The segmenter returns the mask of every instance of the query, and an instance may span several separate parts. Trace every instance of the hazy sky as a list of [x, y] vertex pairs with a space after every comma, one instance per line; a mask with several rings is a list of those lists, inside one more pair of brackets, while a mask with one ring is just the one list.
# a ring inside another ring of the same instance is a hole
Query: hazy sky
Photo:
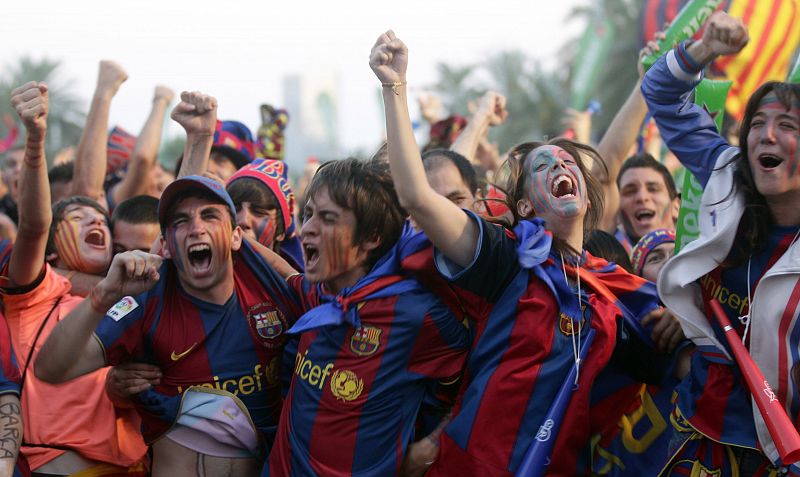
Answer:
[[[583, 25], [578, 21], [566, 22], [567, 14], [574, 5], [587, 4], [588, 0], [537, 1], [531, 0], [495, 0], [490, 2], [466, 0], [409, 0], [247, 1], [170, 0], [66, 1], [42, 0], [35, 2], [4, 0], [0, 40], [3, 64], [13, 63], [20, 55], [45, 56], [63, 61], [62, 75], [76, 79], [76, 92], [88, 102], [95, 84], [98, 60], [105, 58], [117, 60], [129, 73], [129, 77], [112, 104], [111, 121], [137, 134], [147, 114], [154, 85], [165, 84], [176, 90], [201, 90], [219, 98], [221, 119], [239, 119], [255, 130], [259, 124], [258, 103], [267, 102], [281, 106], [283, 76], [321, 71], [337, 73], [340, 82], [339, 103], [340, 142], [347, 148], [369, 147], [379, 139], [382, 130], [375, 92], [377, 81], [368, 66], [368, 53], [378, 34], [391, 27], [410, 48], [409, 86], [416, 89], [432, 83], [436, 77], [434, 67], [438, 61], [460, 64], [478, 61], [495, 50], [518, 48], [540, 59], [551, 60], [566, 39], [581, 32]], [[168, 129], [170, 134], [181, 131], [177, 125]]]

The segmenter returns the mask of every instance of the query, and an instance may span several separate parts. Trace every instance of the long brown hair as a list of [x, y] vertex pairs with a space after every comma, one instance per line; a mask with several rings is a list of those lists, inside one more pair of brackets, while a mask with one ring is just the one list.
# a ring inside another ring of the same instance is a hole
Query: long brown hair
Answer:
[[765, 197], [757, 189], [748, 158], [748, 138], [753, 117], [757, 112], [764, 97], [771, 93], [775, 94], [779, 102], [789, 110], [792, 106], [793, 98], [800, 101], [800, 85], [780, 82], [771, 81], [765, 83], [756, 90], [749, 99], [745, 110], [739, 135], [740, 153], [723, 166], [734, 165], [734, 186], [730, 194], [723, 201], [727, 199], [734, 193], [739, 192], [744, 195], [745, 207], [731, 250], [723, 263], [723, 267], [734, 267], [745, 262], [753, 253], [766, 246], [770, 230], [775, 223]]
[[[551, 145], [562, 148], [576, 160], [577, 166], [583, 175], [590, 204], [583, 221], [583, 241], [586, 242], [602, 216], [604, 200], [603, 191], [599, 182], [584, 165], [583, 155], [587, 156], [605, 168], [605, 164], [596, 150], [590, 146], [559, 137], [545, 142], [534, 141], [520, 144], [512, 148], [508, 153], [507, 161], [501, 168], [504, 177], [497, 186], [503, 189], [506, 194], [505, 204], [511, 212], [514, 222], [504, 224], [512, 228], [522, 220], [528, 219], [534, 216], [521, 216], [517, 208], [518, 201], [525, 198], [528, 181], [527, 168], [527, 160], [530, 152], [539, 147]], [[553, 249], [571, 254], [580, 254], [581, 250], [575, 250], [559, 237], [554, 237]]]

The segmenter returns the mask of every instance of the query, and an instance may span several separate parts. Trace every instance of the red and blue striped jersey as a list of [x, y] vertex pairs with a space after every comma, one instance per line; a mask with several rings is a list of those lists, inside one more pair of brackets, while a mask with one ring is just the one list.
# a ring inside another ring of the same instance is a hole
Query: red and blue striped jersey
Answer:
[[475, 260], [466, 269], [454, 270], [445, 257], [436, 252], [436, 264], [442, 275], [450, 279], [469, 313], [473, 342], [464, 376], [464, 383], [450, 422], [442, 436], [439, 456], [427, 475], [513, 475], [540, 428], [555, 396], [574, 363], [573, 339], [584, 338], [590, 327], [596, 331], [589, 353], [580, 370], [578, 387], [571, 397], [552, 452], [547, 475], [575, 475], [578, 470], [587, 468], [590, 430], [590, 391], [598, 374], [610, 360], [615, 347], [618, 321], [629, 320], [635, 323], [659, 304], [653, 285], [587, 253], [580, 272], [583, 285], [580, 310], [576, 289], [565, 282], [564, 269], [574, 281], [576, 269], [569, 265], [562, 267], [560, 257], [551, 253], [545, 262], [530, 269], [521, 268], [514, 234], [474, 216], [481, 230]]
[[[759, 447], [753, 419], [750, 394], [738, 367], [714, 347], [701, 346], [693, 356], [690, 373], [679, 387], [679, 397], [677, 402], [681, 416], [700, 432], [714, 440], [725, 443], [754, 448]], [[737, 332], [742, 336], [745, 328], [739, 317], [747, 315], [749, 310], [748, 284], [751, 297], [755, 292], [761, 277], [787, 251], [798, 231], [798, 227], [775, 227], [771, 230], [766, 246], [753, 254], [750, 261], [728, 269], [717, 268], [699, 280], [704, 303], [717, 299]], [[717, 321], [708, 319], [720, 341], [732, 355], [730, 348]], [[800, 349], [800, 336], [795, 332], [790, 334], [793, 345], [789, 349]], [[800, 401], [796, 400], [792, 403], [792, 415], [800, 415]], [[788, 329], [781, 329], [774, 332], [787, 334]], [[713, 316], [710, 309], [706, 309], [706, 316]], [[749, 345], [749, 336], [744, 343]], [[781, 340], [788, 340], [784, 335]]]
[[12, 345], [9, 328], [4, 315], [0, 312], [0, 394], [13, 394], [19, 396], [20, 390], [20, 373]]
[[299, 315], [299, 305], [285, 281], [273, 271], [246, 242], [234, 257], [234, 293], [224, 305], [218, 305], [202, 301], [191, 296], [182, 289], [172, 261], [165, 261], [160, 272], [162, 277], [153, 289], [136, 297], [126, 297], [110, 309], [94, 332], [104, 349], [107, 363], [113, 365], [128, 361], [147, 362], [160, 367], [163, 373], [160, 384], [135, 396], [134, 400], [142, 417], [142, 431], [146, 441], [151, 443], [169, 429], [175, 421], [181, 401], [181, 393], [191, 386], [198, 385], [231, 393], [245, 404], [255, 425], [270, 442], [274, 434], [280, 412], [279, 372], [281, 355], [286, 338], [285, 332]]
[[[265, 474], [273, 476], [368, 476], [397, 474], [413, 436], [415, 420], [428, 385], [436, 379], [458, 376], [463, 367], [469, 341], [466, 329], [433, 294], [420, 288], [395, 295], [358, 302], [357, 311], [361, 324], [358, 329], [347, 323], [320, 327], [301, 333], [290, 387], [283, 409], [276, 439]], [[312, 284], [299, 274], [288, 281], [302, 299], [304, 311], [320, 305], [323, 292], [320, 285]]]
[[[19, 396], [21, 389], [21, 377], [12, 344], [9, 327], [4, 316], [0, 312], [0, 395], [9, 394]], [[26, 459], [20, 451], [12, 476], [16, 477], [30, 476], [30, 471]], [[19, 419], [22, 419], [21, 415], [22, 413], [20, 406], [17, 411], [20, 415]], [[22, 436], [19, 436], [19, 441], [22, 442]]]

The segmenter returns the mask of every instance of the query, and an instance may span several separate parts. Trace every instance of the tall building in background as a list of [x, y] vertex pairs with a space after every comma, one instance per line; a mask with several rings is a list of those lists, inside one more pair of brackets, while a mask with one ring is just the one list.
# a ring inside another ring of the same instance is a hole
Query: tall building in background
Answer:
[[308, 156], [315, 156], [321, 160], [338, 158], [341, 154], [338, 127], [338, 107], [339, 87], [337, 75], [333, 72], [315, 72], [286, 76], [283, 81], [284, 105], [289, 114], [289, 121], [285, 134], [286, 153], [285, 158], [293, 172], [302, 170]]

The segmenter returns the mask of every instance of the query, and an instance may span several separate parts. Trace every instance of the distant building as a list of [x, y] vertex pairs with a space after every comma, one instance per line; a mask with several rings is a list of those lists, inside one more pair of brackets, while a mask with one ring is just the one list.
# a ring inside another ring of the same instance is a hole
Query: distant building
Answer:
[[286, 76], [283, 81], [284, 105], [289, 114], [289, 122], [285, 132], [286, 161], [295, 172], [301, 170], [308, 156], [315, 156], [323, 160], [340, 157], [340, 146], [338, 124], [338, 98], [339, 84], [337, 75], [333, 72], [315, 72]]

